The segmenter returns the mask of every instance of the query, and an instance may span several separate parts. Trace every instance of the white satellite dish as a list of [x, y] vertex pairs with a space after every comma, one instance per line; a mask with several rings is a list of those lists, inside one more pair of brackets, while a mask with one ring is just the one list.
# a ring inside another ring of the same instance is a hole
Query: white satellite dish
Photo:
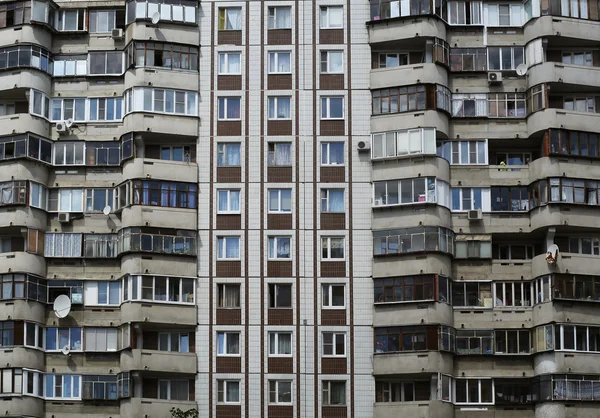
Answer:
[[516, 67], [516, 71], [517, 75], [522, 76], [524, 76], [527, 72], [528, 68], [526, 64], [520, 64]]
[[103, 214], [106, 216], [110, 216], [109, 215], [111, 211], [111, 206], [107, 205], [108, 206], [105, 206], [103, 210]]
[[67, 345], [65, 345], [61, 350], [62, 354], [66, 356], [70, 354], [70, 347]]
[[161, 13], [157, 12], [153, 14], [151, 18], [151, 22], [154, 26], [155, 25], [160, 21], [160, 14]]
[[65, 125], [67, 128], [71, 128], [74, 124], [74, 123], [73, 119], [69, 118], [70, 119], [65, 120]]
[[55, 314], [58, 318], [64, 318], [70, 313], [71, 307], [71, 301], [68, 295], [59, 295], [55, 300], [53, 305], [53, 309]]
[[548, 264], [555, 264], [557, 260], [558, 256], [559, 249], [557, 245], [553, 244], [553, 245], [549, 246], [547, 250], [546, 256], [546, 260]]

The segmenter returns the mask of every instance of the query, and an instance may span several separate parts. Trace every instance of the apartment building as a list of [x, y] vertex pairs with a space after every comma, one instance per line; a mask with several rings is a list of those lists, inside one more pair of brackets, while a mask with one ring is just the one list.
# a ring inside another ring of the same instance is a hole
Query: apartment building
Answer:
[[371, 143], [373, 194], [372, 207], [374, 307], [373, 371], [375, 380], [374, 417], [588, 417], [597, 416], [600, 384], [598, 321], [600, 295], [599, 276], [598, 168], [600, 125], [600, 29], [597, 1], [421, 1], [373, 1], [367, 23], [372, 56], [370, 87], [372, 96]]

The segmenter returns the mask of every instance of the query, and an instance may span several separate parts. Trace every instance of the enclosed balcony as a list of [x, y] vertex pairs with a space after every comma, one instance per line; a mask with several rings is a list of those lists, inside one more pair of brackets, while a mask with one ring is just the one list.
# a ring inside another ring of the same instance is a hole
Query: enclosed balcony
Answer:
[[46, 272], [46, 265], [43, 256], [44, 238], [43, 233], [36, 230], [18, 227], [8, 227], [0, 229], [0, 273], [20, 272], [29, 273], [39, 276], [44, 277]]
[[47, 120], [49, 109], [49, 98], [36, 90], [32, 90], [23, 87], [13, 88], [12, 85], [10, 90], [0, 91], [0, 136], [4, 136], [23, 133], [30, 132], [47, 137], [49, 136], [49, 124]]

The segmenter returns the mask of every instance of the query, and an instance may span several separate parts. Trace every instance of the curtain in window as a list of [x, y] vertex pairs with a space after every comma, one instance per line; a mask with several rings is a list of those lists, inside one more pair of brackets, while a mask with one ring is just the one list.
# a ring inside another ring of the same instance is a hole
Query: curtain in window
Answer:
[[289, 72], [291, 67], [291, 63], [290, 62], [291, 58], [291, 54], [285, 53], [278, 53], [277, 56], [277, 72]]
[[276, 28], [291, 28], [291, 10], [288, 8], [279, 8], [276, 10], [276, 14], [275, 18], [276, 20], [275, 24]]
[[[291, 146], [286, 144], [277, 144], [275, 149], [276, 154], [275, 158], [277, 165], [291, 165]], [[288, 113], [289, 111], [289, 101], [288, 103]]]
[[225, 29], [228, 30], [237, 30], [241, 29], [241, 10], [239, 9], [227, 9], [226, 12], [226, 25]]
[[227, 401], [234, 402], [236, 402], [239, 398], [239, 384], [236, 384], [232, 382], [228, 384], [227, 383], [227, 387], [226, 391], [227, 391], [226, 397]]
[[240, 305], [240, 296], [239, 287], [225, 287], [225, 295], [224, 306], [229, 307], [239, 307]]
[[229, 197], [234, 195], [226, 192], [227, 191], [223, 191], [218, 193], [218, 210], [221, 211], [228, 211], [229, 209], [228, 203], [229, 201]]
[[345, 385], [342, 383], [332, 383], [330, 389], [331, 393], [330, 394], [330, 405], [345, 405], [345, 394], [346, 396]]
[[[240, 146], [236, 144], [227, 144], [225, 148], [226, 150], [226, 165], [231, 166], [239, 166], [240, 164]], [[238, 116], [236, 117], [239, 117], [239, 107], [238, 110]]]
[[329, 190], [329, 212], [344, 213], [344, 190]]
[[226, 248], [226, 258], [238, 258], [239, 256], [239, 239], [230, 238], [225, 240]]
[[278, 352], [279, 354], [286, 353], [291, 353], [291, 339], [290, 335], [286, 334], [279, 334], [278, 337]]

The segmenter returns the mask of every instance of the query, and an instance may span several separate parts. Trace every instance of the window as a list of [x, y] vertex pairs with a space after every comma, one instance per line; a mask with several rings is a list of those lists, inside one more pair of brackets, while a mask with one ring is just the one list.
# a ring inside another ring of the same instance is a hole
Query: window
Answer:
[[431, 227], [417, 227], [406, 229], [373, 231], [373, 241], [374, 255], [386, 255], [417, 252], [424, 251], [439, 251], [454, 254], [454, 245], [455, 237], [453, 231], [445, 228]]
[[232, 213], [240, 213], [240, 190], [217, 190], [218, 200], [218, 207], [217, 211], [219, 214]]
[[45, 233], [45, 248], [44, 257], [82, 257], [82, 234], [77, 234], [49, 233]]
[[495, 330], [495, 354], [527, 354], [531, 353], [531, 347], [530, 330]]
[[195, 153], [195, 149], [189, 146], [160, 146], [160, 160], [169, 161], [191, 162], [193, 158], [192, 155], [193, 150]]
[[159, 351], [177, 352], [186, 353], [190, 352], [190, 334], [186, 332], [160, 332], [158, 335], [158, 347]]
[[84, 157], [85, 149], [85, 142], [81, 141], [79, 142], [69, 142], [61, 143], [57, 142], [54, 146], [54, 165], [84, 165], [85, 163]]
[[129, 45], [127, 50], [128, 58], [127, 68], [133, 65], [137, 67], [157, 67], [162, 69], [191, 70], [198, 71], [198, 48], [176, 44], [145, 42], [136, 42]]
[[321, 70], [320, 70], [322, 74], [343, 74], [344, 70], [343, 65], [343, 51], [321, 51]]
[[525, 62], [524, 55], [524, 47], [489, 47], [488, 50], [489, 70], [515, 70], [517, 67]]
[[494, 399], [493, 390], [493, 379], [455, 379], [455, 400], [456, 404], [492, 404]]
[[269, 74], [287, 74], [291, 73], [291, 52], [282, 52], [278, 51], [276, 52], [269, 52]]
[[561, 62], [564, 64], [574, 65], [589, 66], [593, 66], [593, 58], [592, 60], [593, 53], [589, 51], [581, 52], [582, 51], [571, 52], [567, 52], [563, 51], [561, 54], [562, 57]]
[[55, 13], [55, 19], [54, 26], [56, 30], [61, 31], [81, 31], [86, 30], [86, 9], [66, 9], [64, 10], [57, 10]]
[[85, 351], [115, 351], [118, 349], [117, 344], [117, 328], [85, 328]]
[[584, 112], [595, 113], [595, 97], [565, 97], [564, 102], [563, 109], [571, 111]]
[[123, 301], [130, 301], [144, 300], [160, 302], [181, 303], [193, 304], [195, 299], [195, 280], [191, 278], [168, 277], [164, 276], [132, 275], [126, 276], [123, 280]]
[[531, 260], [535, 255], [535, 251], [534, 246], [530, 245], [514, 244], [494, 244], [492, 248], [494, 258], [502, 260]]
[[535, 285], [535, 304], [547, 302], [551, 300], [551, 295], [550, 288], [551, 290], [550, 281], [550, 276], [542, 276], [544, 277], [538, 278], [533, 281]]
[[451, 71], [487, 71], [487, 48], [452, 48], [450, 51], [450, 65]]
[[462, 236], [460, 242], [457, 238], [456, 245], [456, 251], [455, 258], [492, 258], [492, 247], [491, 242], [487, 241], [483, 241], [471, 239], [467, 237], [463, 240]]
[[342, 6], [322, 6], [320, 10], [320, 29], [336, 29], [343, 28], [343, 23], [344, 19]]
[[89, 121], [120, 121], [123, 117], [123, 98], [98, 98], [96, 99], [88, 99], [89, 105]]
[[72, 55], [70, 56], [57, 56], [54, 58], [53, 71], [53, 76], [84, 76], [88, 74], [87, 67], [87, 55]]
[[269, 356], [279, 356], [292, 357], [292, 332], [269, 332]]
[[391, 68], [399, 66], [409, 65], [410, 61], [410, 55], [407, 51], [406, 53], [378, 53], [377, 55], [376, 68]]
[[163, 0], [153, 1], [135, 1], [131, 0], [127, 2], [126, 23], [130, 23], [137, 19], [151, 19], [155, 13], [160, 13], [160, 21], [167, 21], [187, 23], [196, 23], [197, 2], [187, 0], [177, 0], [167, 1]]
[[374, 349], [375, 353], [384, 353], [408, 351], [413, 351], [438, 350], [438, 331], [437, 326], [420, 326], [416, 327], [401, 327], [375, 328], [375, 345]]
[[117, 256], [118, 240], [118, 234], [84, 234], [84, 257], [89, 258], [113, 258]]
[[600, 301], [600, 277], [596, 276], [586, 276], [582, 275], [578, 276], [572, 275], [555, 275], [554, 292], [553, 299], [569, 299], [595, 301]]
[[218, 284], [218, 308], [240, 308], [240, 284]]
[[344, 165], [344, 142], [321, 142], [321, 166], [331, 165], [336, 166], [340, 165]]
[[116, 400], [118, 397], [118, 385], [117, 381], [118, 379], [117, 375], [84, 375], [82, 378], [82, 399], [89, 400], [87, 399], [100, 400]]
[[398, 382], [386, 382], [376, 381], [376, 398], [375, 402], [379, 403], [386, 402], [400, 402], [423, 401], [429, 401], [431, 397], [430, 381]]
[[322, 402], [323, 406], [339, 406], [346, 405], [346, 381], [322, 381]]
[[292, 381], [273, 380], [269, 380], [269, 404], [292, 404]]
[[279, 260], [277, 259], [290, 260], [291, 258], [291, 237], [268, 237], [269, 251], [269, 259], [272, 260]]
[[43, 339], [44, 332], [44, 328], [42, 325], [29, 322], [25, 322], [24, 327], [24, 345], [35, 348], [44, 349], [44, 337]]
[[291, 101], [290, 97], [268, 97], [268, 118], [272, 120], [275, 119], [291, 119]]
[[90, 68], [90, 75], [119, 75], [123, 73], [123, 58], [124, 56], [122, 52], [118, 51], [118, 52], [89, 52]]
[[[30, 90], [31, 94], [30, 96], [31, 98], [29, 102], [30, 108], [30, 113], [44, 118], [49, 119], [49, 107], [50, 101], [49, 97], [42, 93], [38, 91], [32, 89]], [[12, 113], [9, 111], [3, 114], [14, 114], [14, 104]], [[2, 116], [2, 107], [0, 107], [0, 116]]]
[[458, 282], [454, 281], [452, 288], [452, 305], [456, 307], [480, 307], [493, 308], [491, 282]]
[[136, 180], [132, 182], [133, 196], [133, 204], [153, 206], [168, 207], [189, 208], [193, 209], [197, 207], [197, 185], [188, 183], [180, 183], [161, 181]]
[[322, 335], [322, 352], [323, 356], [330, 356], [345, 357], [346, 354], [345, 347], [346, 336], [345, 333], [325, 332]]
[[[121, 13], [120, 11], [110, 10], [90, 10], [89, 13], [89, 33], [109, 33], [112, 29], [116, 28], [116, 15]], [[121, 20], [123, 17], [121, 15]]]
[[164, 229], [160, 230], [150, 227], [142, 228], [124, 228], [118, 231], [118, 253], [133, 251], [138, 252], [147, 252], [176, 255], [196, 255], [196, 235], [192, 231], [182, 230], [173, 230], [169, 231]]
[[83, 189], [75, 189], [64, 188], [60, 189], [50, 189], [48, 202], [49, 211], [54, 212], [83, 212]]
[[291, 213], [291, 201], [292, 189], [269, 189], [269, 213]]
[[489, 211], [490, 192], [489, 189], [473, 188], [466, 188], [452, 188], [451, 192], [452, 210], [455, 211], [464, 211], [482, 209], [485, 211]]
[[104, 188], [100, 189], [86, 189], [86, 207], [85, 212], [98, 212], [102, 211], [107, 206], [114, 206], [113, 199], [114, 189], [110, 188]]
[[527, 187], [492, 187], [491, 192], [491, 211], [527, 211], [529, 208], [528, 192]]
[[483, 25], [482, 12], [482, 1], [448, 1], [448, 23], [452, 25]]
[[525, 108], [526, 102], [524, 93], [490, 93], [488, 96], [488, 116], [496, 118], [524, 118], [526, 114]]
[[[23, 157], [26, 156], [27, 149], [28, 135], [17, 135], [13, 136], [4, 137], [0, 138], [0, 161]], [[2, 116], [2, 108], [0, 104], [0, 116]], [[39, 153], [36, 153], [36, 159], [39, 159]], [[50, 152], [52, 146], [50, 143]], [[33, 156], [29, 156], [33, 158]]]
[[37, 10], [40, 10], [43, 14], [40, 20], [37, 13], [32, 13], [32, 4], [28, 2], [11, 2], [7, 8], [3, 8], [0, 12], [0, 28], [16, 26], [30, 22], [30, 16], [32, 21], [39, 20], [45, 22], [46, 3], [42, 3], [34, 2], [34, 11], [36, 10], [35, 6], [37, 5]]
[[486, 94], [452, 94], [452, 117], [487, 117], [487, 99]]
[[120, 299], [121, 281], [84, 281], [84, 306], [107, 305], [120, 305]]
[[426, 95], [426, 90], [425, 86], [420, 85], [416, 86], [412, 86], [397, 88], [377, 90], [372, 90], [372, 112], [374, 115], [391, 113], [406, 112], [426, 109], [427, 104]]
[[82, 328], [65, 328], [47, 327], [45, 333], [45, 349], [49, 351], [53, 351], [62, 350], [65, 346], [71, 350], [82, 350]]
[[345, 284], [322, 284], [322, 308], [332, 308], [337, 309], [345, 307]]
[[218, 30], [241, 30], [241, 8], [219, 8], [219, 23]]
[[226, 237], [217, 237], [217, 251], [218, 249], [217, 258], [220, 260], [224, 260], [228, 259], [239, 260], [240, 258], [240, 237], [234, 236], [230, 236]]
[[268, 142], [268, 166], [292, 166], [291, 157], [291, 143], [275, 142]]
[[74, 399], [81, 399], [80, 390], [80, 386], [81, 376], [75, 375], [45, 374], [45, 398], [49, 399], [53, 398]]
[[14, 340], [15, 335], [14, 326], [14, 321], [0, 321], [0, 347], [12, 347], [15, 341]]
[[523, 22], [522, 18], [524, 6], [523, 4], [516, 4], [488, 4], [487, 8], [488, 13], [487, 26], [522, 26]]
[[599, 149], [599, 135], [595, 133], [582, 132], [578, 131], [559, 130], [551, 129], [548, 136], [547, 140], [549, 143], [549, 155], [555, 154], [591, 157], [597, 158], [600, 156]]
[[9, 205], [25, 205], [27, 202], [27, 181], [10, 181], [8, 182], [0, 182], [0, 206]]
[[158, 399], [181, 401], [185, 401], [189, 400], [189, 380], [164, 380], [160, 379], [158, 382]]
[[240, 403], [240, 382], [231, 380], [218, 380], [217, 384], [218, 388], [218, 397], [217, 399], [218, 403]]
[[536, 400], [538, 393], [534, 388], [531, 379], [525, 378], [519, 379], [494, 379], [495, 399], [495, 405], [502, 405], [530, 404]]
[[344, 119], [344, 97], [321, 97], [321, 119]]
[[16, 394], [21, 395], [23, 392], [23, 369], [12, 369], [6, 368], [4, 369], [0, 369], [0, 395], [9, 395]]
[[[0, 106], [0, 116], [4, 116], [17, 114], [16, 113], [16, 105], [13, 103], [1, 103]], [[39, 111], [36, 113], [41, 113], [41, 104], [39, 104]], [[36, 108], [38, 107], [37, 105]]]
[[449, 187], [446, 182], [430, 177], [420, 177], [422, 178], [382, 181], [373, 182], [373, 205], [378, 206], [399, 205], [421, 203], [437, 203], [446, 207], [450, 206], [448, 189]]
[[238, 97], [222, 97], [218, 99], [218, 120], [239, 120], [241, 117], [241, 99]]
[[241, 143], [221, 142], [217, 144], [217, 166], [240, 166], [240, 153]]
[[198, 93], [189, 91], [176, 90], [141, 87], [136, 87], [125, 92], [128, 105], [128, 113], [136, 111], [172, 114], [188, 116], [197, 116], [197, 109]]
[[268, 7], [268, 29], [291, 29], [291, 7], [281, 6], [277, 7]]
[[447, 160], [454, 165], [488, 165], [488, 145], [486, 140], [480, 141], [444, 141], [438, 148], [437, 155]]
[[485, 354], [493, 354], [493, 331], [486, 330], [482, 331], [457, 329], [455, 333], [456, 345], [456, 353], [462, 355]]
[[344, 189], [321, 189], [321, 213], [344, 213], [345, 211]]
[[495, 282], [494, 285], [495, 297], [495, 301], [494, 303], [495, 307], [522, 307], [533, 306], [533, 284], [529, 282]]
[[62, 121], [68, 119], [72, 119], [75, 121], [83, 121], [87, 120], [85, 111], [86, 105], [86, 99], [52, 99], [51, 105], [52, 105], [51, 121]]
[[343, 260], [345, 256], [344, 253], [344, 237], [321, 237], [322, 256], [322, 260]]
[[[379, 279], [375, 279], [374, 283], [375, 289], [375, 303], [398, 302], [408, 302], [434, 300], [435, 278], [433, 275], [418, 275], [416, 276], [404, 276], [392, 278]], [[444, 293], [447, 300], [447, 289]], [[447, 282], [443, 282], [445, 283], [447, 287]]]
[[219, 74], [224, 75], [237, 75], [241, 74], [241, 53], [237, 52], [224, 52], [219, 54]]
[[23, 299], [38, 301], [43, 303], [47, 303], [47, 289], [46, 280], [42, 279], [38, 279], [24, 274], [4, 274], [0, 276], [0, 286], [1, 290], [0, 295], [0, 300]]
[[240, 332], [217, 332], [217, 354], [220, 356], [224, 356], [228, 355], [235, 356], [240, 356]]
[[402, 156], [416, 154], [434, 154], [436, 149], [436, 132], [435, 128], [421, 128], [417, 129], [392, 131], [373, 134], [372, 139], [372, 159]]
[[269, 308], [292, 308], [292, 284], [275, 284], [271, 283], [269, 286]]

